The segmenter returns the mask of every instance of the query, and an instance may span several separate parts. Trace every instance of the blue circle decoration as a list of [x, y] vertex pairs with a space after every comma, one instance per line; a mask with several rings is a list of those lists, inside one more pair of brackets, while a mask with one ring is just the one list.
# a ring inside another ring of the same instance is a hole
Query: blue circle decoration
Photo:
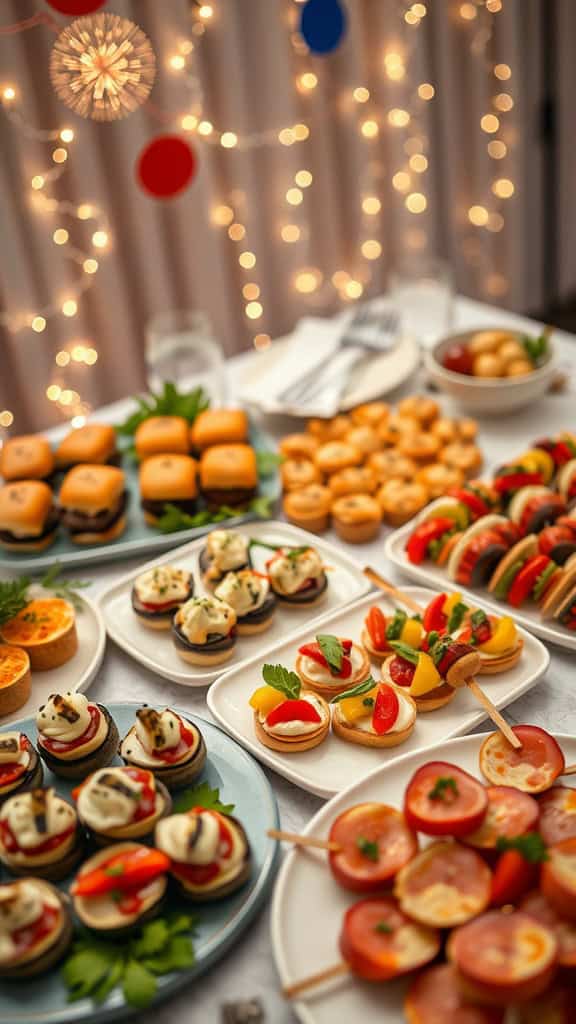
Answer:
[[326, 54], [332, 52], [339, 44], [345, 32], [346, 26], [346, 13], [338, 0], [307, 0], [302, 10], [300, 24], [300, 32], [311, 51], [317, 54]]

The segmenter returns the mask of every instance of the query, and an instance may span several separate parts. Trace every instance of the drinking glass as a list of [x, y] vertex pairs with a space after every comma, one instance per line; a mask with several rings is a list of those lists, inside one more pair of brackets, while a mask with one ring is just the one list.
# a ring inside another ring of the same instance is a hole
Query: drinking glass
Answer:
[[224, 361], [221, 346], [214, 340], [209, 319], [204, 312], [192, 310], [174, 310], [157, 314], [148, 322], [146, 330], [146, 348], [145, 352], [148, 388], [158, 390], [167, 381], [172, 381], [180, 387], [202, 386], [209, 396], [213, 407], [224, 405], [226, 396]]
[[399, 316], [401, 333], [405, 336], [409, 335], [428, 348], [453, 326], [453, 283], [451, 270], [448, 264], [440, 259], [423, 255], [413, 254], [403, 256], [390, 273], [389, 292]]

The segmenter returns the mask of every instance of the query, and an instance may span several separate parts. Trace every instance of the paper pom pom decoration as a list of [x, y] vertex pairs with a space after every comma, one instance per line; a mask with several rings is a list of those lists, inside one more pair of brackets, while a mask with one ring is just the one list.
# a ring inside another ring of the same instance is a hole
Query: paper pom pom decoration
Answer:
[[106, 4], [106, 0], [46, 0], [47, 3], [55, 10], [62, 14], [70, 16], [77, 17], [93, 13]]
[[344, 34], [346, 26], [346, 13], [338, 0], [307, 0], [302, 10], [300, 24], [300, 31], [311, 52], [322, 55], [331, 52], [338, 46]]
[[131, 21], [110, 13], [100, 13], [90, 17], [78, 18], [62, 31], [55, 42], [50, 59], [50, 76], [57, 95], [69, 107], [79, 115], [99, 121], [111, 121], [125, 117], [145, 102], [151, 90], [155, 76], [155, 55], [149, 40], [143, 31]]
[[140, 153], [136, 170], [138, 181], [143, 190], [155, 198], [164, 199], [174, 197], [182, 192], [190, 183], [195, 175], [197, 168], [196, 156], [188, 143], [178, 136], [172, 135], [157, 136]]

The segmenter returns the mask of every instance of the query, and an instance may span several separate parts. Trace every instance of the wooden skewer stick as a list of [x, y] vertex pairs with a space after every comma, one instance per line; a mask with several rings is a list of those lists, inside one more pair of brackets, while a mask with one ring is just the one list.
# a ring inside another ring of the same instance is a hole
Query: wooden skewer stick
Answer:
[[[475, 679], [470, 679], [465, 681], [467, 686], [512, 747], [520, 750], [522, 743], [488, 696], [480, 686]], [[363, 574], [382, 590], [416, 613], [420, 615], [423, 611], [421, 606], [409, 596], [388, 582], [378, 573], [370, 567], [366, 567]]]
[[285, 998], [290, 999], [296, 998], [309, 989], [332, 979], [350, 973], [349, 965], [343, 961], [305, 978], [298, 982], [283, 987], [282, 992]]
[[564, 775], [571, 775], [576, 774], [576, 764], [566, 766], [564, 770], [561, 774]]
[[340, 844], [333, 841], [323, 839], [312, 836], [308, 836], [277, 829], [269, 829], [266, 834], [271, 838], [291, 843], [298, 846], [315, 848], [332, 852], [340, 852], [341, 848]]

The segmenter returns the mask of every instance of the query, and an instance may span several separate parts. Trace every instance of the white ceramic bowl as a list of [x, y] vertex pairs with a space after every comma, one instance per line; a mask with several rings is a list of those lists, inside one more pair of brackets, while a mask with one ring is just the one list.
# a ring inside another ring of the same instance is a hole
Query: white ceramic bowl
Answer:
[[551, 348], [544, 365], [524, 376], [508, 378], [483, 378], [454, 372], [447, 369], [442, 365], [442, 360], [448, 349], [456, 342], [466, 343], [480, 330], [510, 330], [499, 326], [492, 328], [483, 327], [450, 335], [438, 342], [429, 350], [425, 352], [424, 363], [429, 376], [439, 389], [450, 395], [468, 411], [476, 413], [488, 413], [492, 415], [505, 415], [537, 401], [548, 391], [556, 369], [556, 361], [554, 352]]

